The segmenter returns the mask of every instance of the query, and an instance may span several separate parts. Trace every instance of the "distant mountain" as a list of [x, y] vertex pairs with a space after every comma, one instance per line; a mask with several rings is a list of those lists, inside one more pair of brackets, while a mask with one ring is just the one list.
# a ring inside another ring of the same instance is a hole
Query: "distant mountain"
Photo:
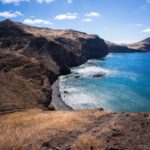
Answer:
[[66, 74], [70, 73], [69, 67], [76, 66], [85, 62], [89, 59], [95, 58], [99, 58], [103, 57], [108, 54], [108, 49], [103, 39], [100, 38], [96, 35], [90, 35], [85, 33], [72, 30], [54, 30], [46, 28], [40, 28], [28, 26], [21, 23], [14, 22], [9, 20], [4, 21], [0, 22], [0, 94], [0, 111], [13, 111], [15, 110], [33, 107], [48, 107], [51, 101], [51, 87], [52, 83], [56, 80], [58, 76], [62, 74]]
[[107, 44], [107, 45], [109, 49], [109, 52], [115, 52], [113, 53], [118, 52], [141, 52], [150, 51], [150, 38], [148, 38], [142, 41], [131, 44], [119, 44], [121, 45], [117, 44], [107, 41], [104, 42]]
[[148, 39], [145, 39], [142, 41], [136, 43], [130, 44], [127, 45], [128, 48], [139, 50], [146, 51], [150, 51], [150, 38], [146, 38]]

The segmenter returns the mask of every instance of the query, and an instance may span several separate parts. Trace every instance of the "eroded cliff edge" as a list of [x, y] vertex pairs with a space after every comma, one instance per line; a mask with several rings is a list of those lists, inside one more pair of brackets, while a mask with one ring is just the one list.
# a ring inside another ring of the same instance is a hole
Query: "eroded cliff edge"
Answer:
[[52, 83], [56, 80], [59, 75], [66, 74], [70, 73], [69, 67], [77, 66], [85, 62], [89, 59], [98, 58], [102, 58], [108, 54], [108, 49], [103, 39], [100, 38], [96, 35], [91, 35], [84, 33], [72, 30], [54, 30], [46, 28], [39, 28], [28, 26], [20, 23], [9, 21], [11, 20], [6, 20], [0, 23], [0, 112], [11, 111], [33, 107], [48, 107], [51, 101], [51, 87]]

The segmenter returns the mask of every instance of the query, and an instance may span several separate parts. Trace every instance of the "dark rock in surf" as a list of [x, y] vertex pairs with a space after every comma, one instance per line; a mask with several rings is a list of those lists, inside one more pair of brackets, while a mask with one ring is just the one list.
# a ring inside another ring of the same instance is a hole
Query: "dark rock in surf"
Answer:
[[76, 79], [80, 78], [80, 76], [75, 76], [75, 80]]
[[65, 95], [66, 94], [70, 93], [68, 91], [64, 91]]
[[102, 78], [106, 77], [106, 74], [96, 74], [98, 75], [93, 75], [93, 78]]

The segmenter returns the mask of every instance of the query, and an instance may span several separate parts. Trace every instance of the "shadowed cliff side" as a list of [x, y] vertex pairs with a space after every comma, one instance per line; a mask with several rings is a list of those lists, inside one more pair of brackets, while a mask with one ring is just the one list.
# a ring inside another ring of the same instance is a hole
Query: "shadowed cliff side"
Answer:
[[70, 73], [69, 67], [77, 66], [87, 61], [88, 59], [104, 57], [108, 52], [107, 46], [104, 41], [95, 35], [88, 35], [88, 34], [72, 30], [54, 30], [46, 28], [40, 28], [32, 27], [19, 23], [13, 22], [9, 20], [4, 20], [6, 21], [0, 22], [0, 94], [0, 111], [13, 111], [33, 107], [48, 107], [51, 101], [51, 87], [52, 83], [56, 80], [59, 75], [66, 74]]

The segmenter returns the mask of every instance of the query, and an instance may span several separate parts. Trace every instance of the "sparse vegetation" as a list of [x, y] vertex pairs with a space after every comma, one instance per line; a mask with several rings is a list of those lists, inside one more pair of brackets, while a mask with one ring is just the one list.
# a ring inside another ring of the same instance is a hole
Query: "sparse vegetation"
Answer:
[[72, 146], [72, 150], [85, 150], [100, 149], [101, 148], [101, 144], [100, 141], [98, 141], [94, 136], [84, 135], [80, 135], [82, 136], [78, 136], [80, 137], [74, 142]]
[[144, 145], [145, 150], [149, 150], [150, 145], [149, 140], [149, 134], [150, 126], [149, 113], [111, 113], [99, 110], [88, 110], [66, 111], [43, 111], [39, 109], [31, 109], [23, 112], [19, 112], [3, 115], [0, 116], [0, 150], [111, 150], [113, 149], [118, 150], [122, 150], [126, 149], [131, 150], [142, 150]]
[[20, 112], [6, 115], [0, 116], [0, 149], [3, 150], [8, 150], [13, 149], [17, 150], [24, 149], [36, 149], [36, 150], [40, 149], [40, 147], [43, 141], [47, 140], [48, 135], [55, 135], [60, 130], [63, 132], [69, 132], [69, 131], [74, 129], [79, 131], [84, 130], [84, 122], [88, 123], [89, 122], [85, 116], [84, 117], [82, 113], [68, 112], [50, 112], [39, 110], [29, 110], [25, 112]]

